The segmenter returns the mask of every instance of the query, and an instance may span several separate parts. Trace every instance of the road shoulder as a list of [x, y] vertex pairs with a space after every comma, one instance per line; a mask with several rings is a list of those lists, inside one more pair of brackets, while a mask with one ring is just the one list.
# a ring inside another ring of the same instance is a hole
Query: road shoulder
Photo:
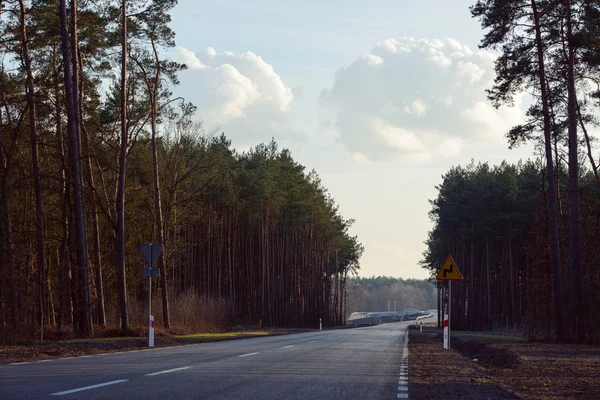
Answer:
[[441, 331], [411, 331], [409, 335], [410, 368], [410, 399], [443, 399], [447, 400], [472, 399], [516, 399], [514, 395], [498, 387], [482, 367], [456, 350], [443, 350]]

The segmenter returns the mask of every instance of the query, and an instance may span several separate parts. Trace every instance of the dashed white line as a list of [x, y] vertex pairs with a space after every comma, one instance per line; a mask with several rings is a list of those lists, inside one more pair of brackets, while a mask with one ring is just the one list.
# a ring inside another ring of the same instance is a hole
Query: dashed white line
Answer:
[[181, 367], [168, 370], [161, 371], [152, 373], [146, 374], [146, 376], [154, 376], [169, 373], [187, 369], [192, 368], [191, 366], [187, 366], [185, 367]]
[[400, 369], [400, 375], [398, 380], [397, 395], [396, 399], [409, 399], [408, 388], [408, 330], [405, 337], [405, 342], [402, 354], [402, 357]]
[[316, 341], [316, 340], [312, 340], [312, 341], [307, 342], [310, 344], [317, 342]]
[[65, 391], [49, 394], [52, 396], [60, 396], [69, 394], [83, 391], [102, 387], [116, 384], [124, 382], [126, 382], [129, 380], [114, 380], [116, 381], [112, 381], [94, 385], [83, 387]]
[[282, 347], [283, 348], [291, 348], [296, 346], [294, 345], [290, 345]]
[[259, 354], [259, 352], [251, 352], [253, 353], [249, 353], [237, 356], [240, 358], [242, 358], [250, 356]]

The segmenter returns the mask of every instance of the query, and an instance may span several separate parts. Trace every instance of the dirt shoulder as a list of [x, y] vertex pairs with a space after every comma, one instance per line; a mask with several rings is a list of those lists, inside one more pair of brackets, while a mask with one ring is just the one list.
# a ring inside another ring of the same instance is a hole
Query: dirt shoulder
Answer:
[[[40, 342], [14, 345], [0, 345], [0, 364], [5, 364], [57, 358], [69, 357], [136, 350], [148, 348], [146, 337], [109, 337], [105, 338], [79, 339]], [[165, 347], [201, 343], [257, 337], [279, 335], [294, 333], [307, 332], [312, 330], [294, 329], [258, 329], [219, 333], [206, 333], [155, 338], [155, 347]]]
[[452, 349], [448, 351], [442, 350], [442, 330], [427, 330], [423, 332], [411, 331], [409, 338], [410, 354], [410, 382], [411, 398], [418, 399], [505, 399], [509, 398], [553, 400], [564, 399], [597, 399], [600, 392], [600, 383], [597, 378], [600, 371], [600, 347], [594, 346], [529, 342], [524, 340], [471, 333], [453, 332]]

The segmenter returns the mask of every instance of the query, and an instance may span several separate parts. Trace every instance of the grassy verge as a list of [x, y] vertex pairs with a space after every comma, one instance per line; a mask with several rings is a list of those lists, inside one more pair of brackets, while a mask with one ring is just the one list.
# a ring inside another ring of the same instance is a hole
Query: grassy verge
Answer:
[[[39, 342], [24, 344], [0, 346], [0, 364], [32, 361], [55, 358], [69, 357], [145, 349], [147, 348], [147, 338], [139, 336], [127, 336], [123, 337], [103, 337], [87, 339], [80, 338], [74, 339]], [[163, 347], [230, 340], [277, 335], [302, 332], [308, 330], [268, 329], [252, 329], [218, 333], [202, 333], [183, 335], [163, 336], [155, 338], [155, 347]]]

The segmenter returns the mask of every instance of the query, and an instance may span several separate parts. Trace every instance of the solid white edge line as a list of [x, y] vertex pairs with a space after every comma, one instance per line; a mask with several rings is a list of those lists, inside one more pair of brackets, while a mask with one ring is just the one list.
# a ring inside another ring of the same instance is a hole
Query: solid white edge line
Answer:
[[161, 371], [152, 373], [146, 374], [146, 376], [154, 376], [169, 373], [173, 372], [188, 369], [193, 367], [191, 366], [187, 366], [185, 367], [181, 367], [168, 370]]
[[112, 381], [94, 385], [83, 387], [65, 391], [49, 394], [52, 396], [60, 396], [78, 392], [93, 389], [111, 385], [120, 383], [129, 381], [127, 380], [114, 380], [116, 381]]
[[258, 352], [251, 352], [253, 353], [249, 353], [237, 356], [240, 358], [246, 357], [259, 354]]

